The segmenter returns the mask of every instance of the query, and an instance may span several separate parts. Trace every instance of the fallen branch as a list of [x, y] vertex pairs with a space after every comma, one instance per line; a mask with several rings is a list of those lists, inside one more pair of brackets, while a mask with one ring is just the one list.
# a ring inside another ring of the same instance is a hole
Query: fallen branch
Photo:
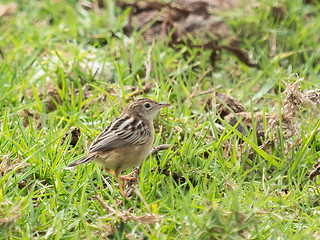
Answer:
[[123, 222], [127, 222], [131, 220], [136, 222], [149, 224], [157, 222], [163, 217], [161, 216], [156, 216], [152, 214], [145, 214], [141, 216], [136, 216], [135, 214], [128, 211], [122, 212], [124, 211], [117, 211], [112, 207], [108, 206], [103, 200], [101, 196], [96, 192], [95, 193], [95, 197], [103, 208], [109, 213], [107, 217], [115, 216], [118, 219]]

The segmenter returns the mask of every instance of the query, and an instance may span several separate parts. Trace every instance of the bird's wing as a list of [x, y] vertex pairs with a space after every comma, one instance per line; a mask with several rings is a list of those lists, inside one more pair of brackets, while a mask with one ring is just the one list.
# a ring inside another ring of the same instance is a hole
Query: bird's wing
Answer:
[[124, 147], [137, 145], [141, 145], [148, 141], [151, 134], [150, 130], [147, 126], [142, 119], [136, 119], [132, 116], [123, 116], [123, 117], [115, 119], [94, 141], [90, 147], [89, 152], [92, 153], [102, 151], [106, 151], [110, 150]]

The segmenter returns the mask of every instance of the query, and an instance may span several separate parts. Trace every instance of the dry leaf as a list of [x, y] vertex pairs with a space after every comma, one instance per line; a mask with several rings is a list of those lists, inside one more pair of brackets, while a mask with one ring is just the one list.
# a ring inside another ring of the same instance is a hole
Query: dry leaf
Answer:
[[230, 110], [224, 105], [226, 104], [233, 112], [237, 113], [240, 112], [244, 112], [245, 110], [244, 106], [235, 98], [231, 96], [223, 94], [223, 93], [216, 92], [214, 97], [209, 98], [206, 103], [205, 108], [206, 111], [210, 111], [213, 109], [212, 105], [214, 101], [215, 101], [217, 113], [219, 114], [222, 119], [224, 119], [229, 113], [230, 115]]
[[70, 146], [75, 147], [79, 139], [81, 132], [79, 128], [77, 127], [71, 127], [71, 129], [67, 131], [64, 135], [61, 140], [60, 145], [63, 145], [65, 141], [69, 135], [70, 133], [71, 135]]

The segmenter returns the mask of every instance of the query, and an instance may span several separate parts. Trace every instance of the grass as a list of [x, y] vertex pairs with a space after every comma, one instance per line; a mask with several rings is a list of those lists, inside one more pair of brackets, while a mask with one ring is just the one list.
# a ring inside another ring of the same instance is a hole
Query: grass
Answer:
[[[170, 48], [167, 42], [156, 41], [150, 45], [141, 40], [141, 32], [134, 32], [129, 38], [124, 35], [122, 29], [128, 18], [129, 11], [120, 12], [113, 1], [106, 1], [106, 7], [96, 14], [91, 10], [84, 10], [74, 1], [18, 1], [15, 14], [0, 18], [0, 107], [0, 239], [185, 239], [320, 239], [319, 180], [310, 181], [307, 174], [319, 157], [319, 145], [311, 137], [319, 122], [319, 112], [305, 109], [300, 117], [302, 142], [286, 154], [283, 140], [270, 155], [257, 147], [256, 139], [248, 137], [245, 141], [257, 151], [251, 160], [246, 151], [240, 158], [236, 130], [227, 124], [217, 125], [215, 113], [207, 115], [203, 104], [213, 93], [188, 98], [195, 89], [196, 94], [221, 85], [219, 90], [238, 98], [248, 109], [270, 112], [281, 96], [279, 90], [284, 88], [282, 81], [295, 72], [306, 79], [300, 83], [303, 91], [319, 88], [320, 53], [318, 48], [320, 27], [320, 4], [308, 5], [300, 1], [281, 1], [287, 12], [282, 21], [274, 21], [270, 7], [276, 5], [277, 1], [262, 1], [249, 10], [243, 8], [221, 14], [239, 40], [241, 47], [260, 64], [261, 70], [247, 67], [230, 54], [224, 53], [209, 74], [195, 87], [198, 81], [210, 67], [209, 53], [200, 49]], [[109, 215], [94, 196], [96, 191], [101, 195], [105, 203], [120, 212], [129, 212], [139, 216], [147, 215], [149, 210], [138, 195], [118, 206], [122, 198], [115, 179], [94, 163], [80, 166], [73, 171], [63, 170], [66, 165], [84, 155], [89, 144], [122, 110], [129, 98], [145, 85], [146, 62], [150, 53], [152, 70], [150, 76], [151, 92], [137, 96], [173, 103], [173, 108], [164, 109], [156, 121], [156, 135], [154, 145], [166, 144], [177, 145], [177, 149], [166, 150], [145, 161], [137, 186], [152, 213], [161, 216], [160, 222], [150, 224], [133, 221], [123, 222], [115, 215]], [[43, 87], [49, 82], [59, 89], [58, 98], [53, 99], [56, 109], [48, 112], [44, 98], [52, 99]], [[79, 127], [81, 133], [78, 143], [72, 148], [67, 140], [61, 145], [61, 139], [71, 127]], [[168, 175], [151, 170], [155, 167], [168, 168]], [[226, 157], [223, 145], [228, 141], [231, 145], [230, 154]], [[277, 45], [277, 52], [270, 52], [274, 38]], [[173, 178], [174, 172], [179, 174], [181, 182], [177, 183]], [[32, 115], [23, 114], [27, 109]]]

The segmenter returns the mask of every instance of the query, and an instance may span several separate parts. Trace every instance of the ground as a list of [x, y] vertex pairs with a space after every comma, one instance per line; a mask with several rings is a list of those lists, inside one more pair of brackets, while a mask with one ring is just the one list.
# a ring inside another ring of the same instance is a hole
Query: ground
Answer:
[[[318, 1], [287, 0], [279, 1], [196, 1], [137, 2], [119, 1], [10, 1], [4, 0], [0, 7], [0, 239], [320, 239], [319, 143], [320, 63], [320, 5]], [[125, 200], [122, 196], [115, 178], [95, 163], [79, 166], [72, 170], [64, 169], [67, 165], [85, 155], [92, 141], [114, 119], [120, 114], [128, 102], [141, 96], [172, 104], [170, 108], [163, 109], [155, 121], [155, 146], [164, 145], [163, 149], [147, 158], [141, 168], [136, 184], [131, 183], [124, 188], [131, 190], [131, 199]]]

